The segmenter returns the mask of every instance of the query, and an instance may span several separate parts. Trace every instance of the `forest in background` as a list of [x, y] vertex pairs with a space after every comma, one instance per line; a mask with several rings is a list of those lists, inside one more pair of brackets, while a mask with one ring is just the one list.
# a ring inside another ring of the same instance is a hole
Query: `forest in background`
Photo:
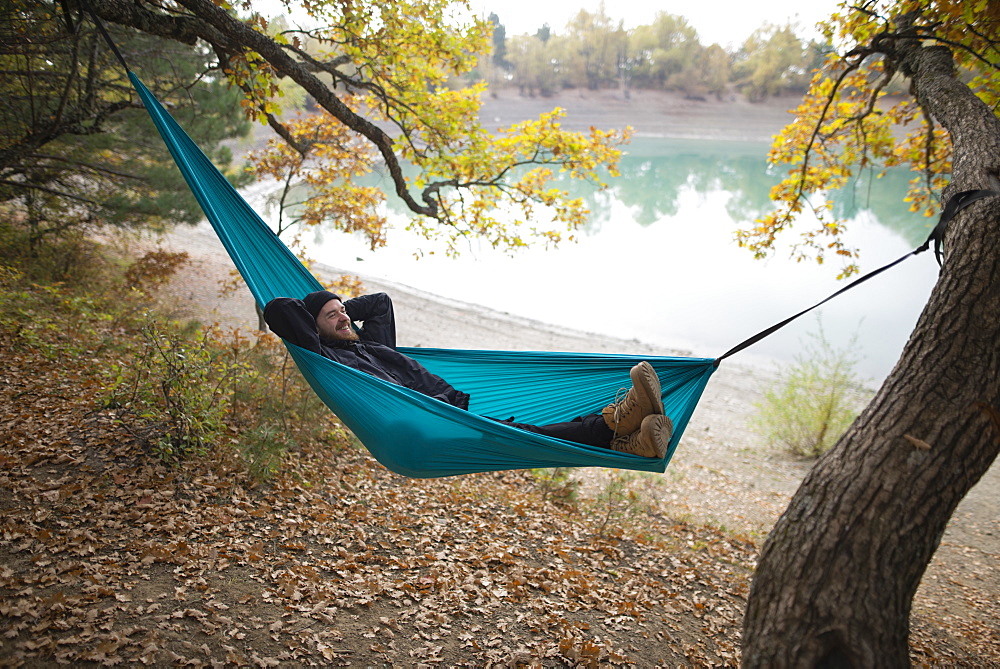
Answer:
[[754, 102], [783, 93], [801, 93], [807, 89], [813, 73], [832, 49], [829, 44], [799, 37], [792, 25], [762, 24], [736, 50], [728, 51], [718, 44], [702, 45], [696, 31], [683, 16], [658, 12], [653, 23], [626, 30], [623, 22], [606, 14], [603, 3], [595, 13], [581, 10], [567, 22], [565, 32], [557, 32], [545, 23], [533, 34], [508, 35], [501, 15], [494, 13], [488, 18], [493, 26], [492, 54], [481, 62], [478, 74], [492, 86], [515, 86], [526, 94], [548, 96], [566, 88], [602, 89], [619, 88], [626, 94], [633, 89], [678, 91], [696, 99], [712, 96], [722, 100], [738, 92]]

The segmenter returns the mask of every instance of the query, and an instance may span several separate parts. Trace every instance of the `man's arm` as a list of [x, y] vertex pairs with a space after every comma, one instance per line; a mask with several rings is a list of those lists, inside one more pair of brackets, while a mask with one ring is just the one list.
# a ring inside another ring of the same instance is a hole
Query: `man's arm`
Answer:
[[347, 300], [344, 304], [348, 315], [354, 321], [363, 321], [363, 326], [360, 331], [359, 335], [363, 340], [377, 342], [394, 349], [396, 348], [396, 333], [392, 301], [386, 293], [375, 293]]
[[265, 306], [263, 314], [265, 320], [272, 331], [284, 340], [288, 342], [322, 355], [319, 336], [315, 320], [307, 310], [301, 299], [280, 297], [272, 300]]

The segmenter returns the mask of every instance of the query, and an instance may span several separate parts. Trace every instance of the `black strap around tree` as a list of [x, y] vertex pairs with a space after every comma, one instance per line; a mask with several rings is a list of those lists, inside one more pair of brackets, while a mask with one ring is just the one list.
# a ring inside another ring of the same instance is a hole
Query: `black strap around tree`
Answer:
[[934, 251], [938, 264], [942, 265], [942, 246], [948, 222], [963, 209], [976, 201], [987, 197], [1000, 196], [1000, 192], [989, 190], [970, 190], [955, 194], [948, 201], [937, 224], [923, 244], [900, 258], [857, 279], [818, 303], [754, 335], [733, 347], [714, 360], [714, 364], [717, 368], [722, 360], [751, 346], [803, 315], [815, 309], [845, 292], [895, 266], [910, 257], [928, 250], [932, 241], [934, 242]]

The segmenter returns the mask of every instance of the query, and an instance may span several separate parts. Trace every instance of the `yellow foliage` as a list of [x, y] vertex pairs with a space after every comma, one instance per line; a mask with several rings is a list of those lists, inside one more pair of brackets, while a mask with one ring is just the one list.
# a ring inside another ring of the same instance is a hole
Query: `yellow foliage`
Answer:
[[778, 207], [751, 228], [737, 232], [737, 242], [762, 258], [773, 251], [777, 235], [793, 225], [798, 215], [807, 208], [815, 215], [819, 226], [802, 232], [794, 250], [800, 260], [811, 257], [821, 264], [830, 252], [842, 258], [841, 278], [857, 272], [857, 249], [847, 248], [842, 239], [845, 221], [835, 220], [824, 193], [849, 185], [859, 169], [883, 169], [905, 164], [917, 174], [905, 199], [911, 209], [932, 216], [939, 208], [940, 191], [948, 184], [951, 167], [951, 142], [946, 132], [932, 123], [912, 96], [885, 97], [886, 87], [896, 74], [886, 54], [879, 51], [879, 39], [892, 31], [899, 17], [914, 11], [919, 17], [914, 24], [923, 38], [953, 47], [956, 66], [969, 75], [969, 87], [995, 109], [1000, 109], [1000, 73], [982, 57], [1000, 37], [1000, 4], [981, 0], [875, 0], [859, 6], [846, 3], [824, 26], [824, 35], [839, 47], [817, 71], [801, 104], [794, 110], [795, 118], [775, 139], [768, 157], [771, 163], [789, 165], [786, 178], [772, 189], [771, 197]]
[[303, 183], [310, 191], [301, 202], [283, 200], [279, 233], [284, 229], [284, 209], [294, 207], [294, 222], [309, 225], [317, 225], [326, 221], [333, 222], [339, 230], [364, 234], [373, 249], [385, 244], [385, 217], [379, 213], [384, 197], [380, 188], [355, 184], [354, 179], [369, 173], [375, 158], [374, 151], [327, 112], [298, 117], [285, 124], [296, 144], [309, 150], [301, 153], [280, 138], [271, 139], [264, 150], [249, 155], [253, 170], [259, 176], [268, 176], [284, 184], [283, 198], [291, 194], [291, 187]]
[[[555, 176], [565, 175], [603, 185], [603, 175], [616, 176], [621, 144], [628, 141], [630, 131], [569, 132], [559, 126], [565, 112], [557, 109], [534, 120], [488, 132], [478, 121], [485, 83], [452, 91], [448, 84], [455, 77], [469, 72], [490, 48], [491, 24], [479, 20], [464, 24], [455, 17], [456, 6], [469, 8], [467, 2], [448, 0], [405, 0], [390, 2], [367, 0], [311, 0], [301, 4], [318, 27], [310, 28], [308, 54], [317, 62], [337, 62], [332, 93], [364, 119], [392, 129], [394, 154], [407, 164], [406, 184], [395, 184], [427, 209], [410, 217], [409, 228], [445, 242], [448, 253], [458, 253], [458, 243], [473, 234], [498, 248], [513, 250], [539, 240], [548, 245], [570, 237], [589, 214], [581, 201], [550, 185]], [[284, 183], [285, 205], [291, 205], [293, 184], [306, 184], [310, 192], [291, 212], [296, 223], [332, 222], [338, 229], [366, 234], [372, 249], [385, 243], [384, 199], [378, 188], [359, 185], [358, 179], [378, 168], [385, 157], [373, 145], [326, 112], [283, 122], [296, 148], [275, 140], [254, 157], [254, 170]], [[251, 51], [232, 57], [226, 74], [247, 93], [247, 112], [263, 120], [276, 107], [269, 102], [278, 94], [274, 70]], [[256, 16], [246, 22], [258, 32], [268, 34], [268, 23]]]

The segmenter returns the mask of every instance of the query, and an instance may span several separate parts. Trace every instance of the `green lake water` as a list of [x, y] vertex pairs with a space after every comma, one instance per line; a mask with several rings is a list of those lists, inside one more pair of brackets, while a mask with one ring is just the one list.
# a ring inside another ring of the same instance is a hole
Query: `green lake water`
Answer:
[[[405, 233], [405, 211], [390, 204], [390, 216], [397, 224], [387, 247], [371, 253], [361, 239], [328, 231], [318, 235], [310, 253], [320, 262], [349, 271], [376, 276], [448, 297], [575, 329], [641, 340], [686, 351], [696, 356], [715, 357], [743, 339], [815, 303], [841, 288], [835, 258], [824, 265], [790, 260], [788, 245], [766, 260], [755, 260], [750, 252], [735, 245], [734, 232], [770, 210], [769, 190], [781, 177], [766, 164], [767, 144], [635, 138], [621, 164], [621, 173], [604, 193], [582, 184], [565, 185], [575, 196], [584, 197], [593, 217], [577, 243], [564, 244], [554, 251], [535, 248], [510, 256], [474, 245], [457, 260], [435, 255], [415, 260], [414, 249], [433, 250], [433, 245]], [[828, 340], [839, 349], [854, 344], [862, 375], [880, 381], [893, 366], [931, 290], [938, 270], [931, 253], [924, 253], [853, 290], [738, 355], [750, 363], [788, 362], [801, 353], [810, 333], [817, 332], [820, 321]], [[930, 220], [908, 212], [902, 200], [910, 174], [899, 170], [877, 180], [866, 174], [834, 199], [837, 214], [850, 220], [847, 242], [860, 248], [863, 273], [910, 252], [927, 237]], [[790, 246], [798, 235], [793, 230], [781, 241]], [[810, 221], [802, 220], [798, 229], [807, 230]]]

